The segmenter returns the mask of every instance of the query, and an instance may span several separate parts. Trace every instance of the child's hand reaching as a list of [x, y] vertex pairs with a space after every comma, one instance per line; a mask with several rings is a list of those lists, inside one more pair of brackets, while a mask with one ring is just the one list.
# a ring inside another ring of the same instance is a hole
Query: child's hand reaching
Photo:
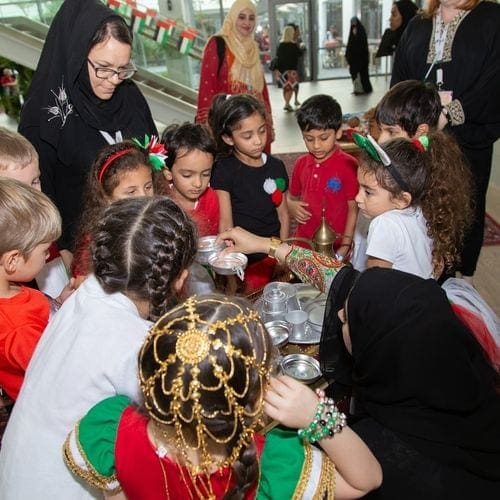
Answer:
[[277, 378], [272, 378], [264, 399], [264, 411], [268, 416], [286, 426], [292, 428], [306, 428], [311, 422], [315, 414], [319, 400], [318, 395], [305, 385], [288, 376], [281, 376]]
[[77, 286], [77, 282], [75, 278], [71, 278], [68, 283], [63, 289], [60, 294], [55, 300], [61, 304], [76, 290]]
[[303, 201], [297, 200], [291, 199], [293, 198], [288, 197], [287, 201], [288, 207], [289, 212], [292, 218], [293, 218], [300, 224], [304, 224], [310, 219], [312, 214], [305, 208], [308, 207], [308, 203]]

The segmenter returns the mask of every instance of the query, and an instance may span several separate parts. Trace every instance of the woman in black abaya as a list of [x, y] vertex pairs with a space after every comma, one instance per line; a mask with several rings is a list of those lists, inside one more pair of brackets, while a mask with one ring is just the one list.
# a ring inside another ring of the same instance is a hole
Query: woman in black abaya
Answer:
[[[369, 54], [367, 37], [365, 29], [357, 17], [351, 18], [351, 26], [345, 56], [349, 66], [349, 70], [354, 86], [354, 94], [372, 93], [372, 86], [369, 77]], [[361, 86], [358, 85], [360, 81]]]
[[65, 0], [50, 27], [37, 69], [21, 117], [19, 131], [33, 143], [40, 156], [42, 190], [52, 198], [61, 212], [63, 223], [63, 234], [58, 244], [66, 264], [70, 264], [73, 241], [82, 206], [82, 190], [89, 169], [99, 149], [107, 144], [134, 137], [143, 138], [145, 134], [157, 133], [148, 105], [138, 88], [130, 79], [136, 71], [130, 60], [132, 41], [131, 33], [123, 19], [98, 0]]
[[[384, 479], [381, 488], [366, 498], [391, 499], [500, 498], [500, 396], [496, 390], [497, 376], [473, 336], [454, 314], [445, 293], [434, 280], [424, 280], [416, 276], [389, 269], [373, 268], [364, 272], [355, 283], [349, 295], [345, 309], [338, 314], [344, 322], [343, 333], [344, 347], [353, 354], [350, 360], [342, 352], [336, 362], [341, 378], [350, 372], [356, 400], [356, 416], [360, 419], [353, 427], [382, 464]], [[335, 311], [331, 308], [330, 321]]]

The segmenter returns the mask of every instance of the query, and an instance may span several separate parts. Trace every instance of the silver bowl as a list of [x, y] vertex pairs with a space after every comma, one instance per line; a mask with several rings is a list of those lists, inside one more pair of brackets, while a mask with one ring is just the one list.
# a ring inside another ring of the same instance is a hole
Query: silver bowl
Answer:
[[303, 354], [290, 354], [283, 357], [280, 363], [280, 367], [284, 374], [288, 375], [297, 380], [308, 384], [313, 383], [321, 377], [321, 372], [319, 362], [313, 357]]
[[208, 263], [217, 274], [224, 275], [231, 275], [238, 274], [239, 269], [243, 270], [247, 267], [248, 259], [243, 253], [236, 252], [232, 252], [224, 255], [220, 255], [216, 254], [212, 255], [208, 258]]
[[287, 343], [289, 338], [289, 327], [288, 323], [284, 321], [277, 320], [275, 321], [266, 322], [264, 325], [271, 338], [273, 344], [277, 347], [281, 347]]
[[226, 247], [224, 242], [216, 243], [217, 236], [205, 236], [199, 238], [198, 241], [197, 253], [196, 254], [195, 259], [199, 264], [204, 265], [208, 264], [210, 256], [216, 255]]

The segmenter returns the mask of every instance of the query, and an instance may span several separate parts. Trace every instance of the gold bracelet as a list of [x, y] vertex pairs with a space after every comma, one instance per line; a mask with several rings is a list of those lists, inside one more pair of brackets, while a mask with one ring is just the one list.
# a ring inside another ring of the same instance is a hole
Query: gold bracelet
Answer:
[[268, 253], [269, 257], [277, 259], [276, 258], [276, 252], [277, 248], [282, 242], [279, 238], [273, 237], [271, 237], [270, 242], [270, 247]]

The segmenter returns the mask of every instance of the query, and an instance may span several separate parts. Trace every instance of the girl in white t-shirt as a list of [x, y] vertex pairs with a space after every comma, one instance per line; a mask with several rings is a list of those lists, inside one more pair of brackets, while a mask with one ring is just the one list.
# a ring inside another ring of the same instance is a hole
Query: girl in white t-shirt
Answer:
[[[362, 214], [371, 220], [368, 233], [366, 253], [368, 267], [388, 267], [415, 274], [424, 278], [438, 278], [444, 270], [452, 269], [457, 263], [465, 229], [469, 221], [470, 203], [462, 203], [470, 191], [470, 183], [460, 151], [451, 137], [441, 132], [431, 135], [412, 140], [398, 138], [379, 145], [371, 136], [365, 137], [354, 134], [356, 143], [363, 149], [359, 162], [358, 175], [359, 191], [355, 199]], [[450, 198], [450, 193], [457, 193], [455, 198]]]

